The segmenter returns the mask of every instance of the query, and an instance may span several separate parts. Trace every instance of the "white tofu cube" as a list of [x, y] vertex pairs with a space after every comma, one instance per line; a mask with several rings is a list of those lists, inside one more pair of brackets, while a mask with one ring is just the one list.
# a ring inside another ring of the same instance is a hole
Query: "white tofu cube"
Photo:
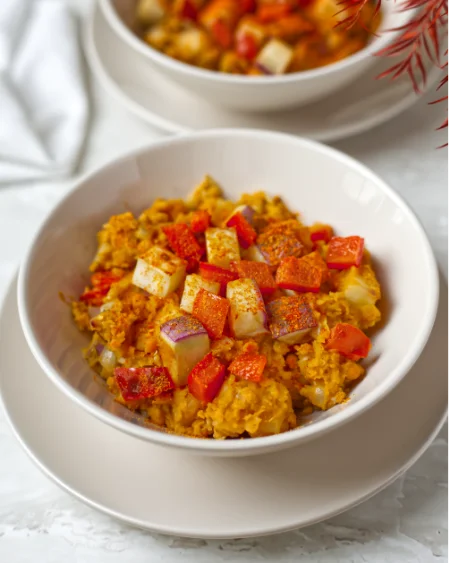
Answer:
[[182, 282], [185, 276], [186, 268], [186, 262], [171, 252], [158, 247], [152, 247], [145, 255], [138, 259], [133, 275], [132, 282], [135, 285], [151, 294], [162, 298], [175, 291]]
[[206, 242], [207, 258], [209, 263], [229, 270], [231, 262], [240, 260], [240, 253], [238, 240], [236, 232], [234, 229], [210, 228], [205, 231]]
[[253, 337], [262, 334], [268, 333], [267, 324], [267, 316], [263, 299], [257, 284], [253, 279], [247, 278], [243, 278], [228, 283], [226, 296], [230, 303], [230, 327], [234, 335], [237, 339], [241, 339]]
[[220, 284], [216, 282], [205, 280], [199, 275], [195, 274], [186, 276], [184, 288], [180, 305], [180, 307], [184, 312], [192, 313], [194, 302], [198, 292], [203, 289], [218, 296], [220, 289]]
[[137, 5], [136, 10], [137, 17], [140, 23], [147, 25], [155, 24], [164, 16], [165, 10], [160, 0], [139, 0]]

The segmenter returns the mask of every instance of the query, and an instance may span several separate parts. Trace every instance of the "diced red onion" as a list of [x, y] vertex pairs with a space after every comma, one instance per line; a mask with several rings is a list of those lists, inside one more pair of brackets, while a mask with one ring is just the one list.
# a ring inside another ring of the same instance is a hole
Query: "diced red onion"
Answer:
[[116, 366], [116, 357], [114, 353], [112, 351], [105, 347], [102, 352], [100, 356], [99, 361], [103, 368], [107, 370], [108, 371], [113, 371], [115, 366]]

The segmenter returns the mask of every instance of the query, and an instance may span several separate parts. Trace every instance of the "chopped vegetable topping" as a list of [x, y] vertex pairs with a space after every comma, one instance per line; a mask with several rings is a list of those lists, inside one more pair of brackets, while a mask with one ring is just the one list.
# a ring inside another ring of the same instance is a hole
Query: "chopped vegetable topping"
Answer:
[[195, 299], [192, 312], [193, 316], [201, 322], [206, 329], [211, 339], [219, 339], [222, 337], [227, 319], [229, 308], [229, 303], [226, 299], [213, 294], [201, 288]]
[[315, 243], [319, 241], [324, 241], [322, 242], [328, 243], [333, 235], [333, 228], [329, 225], [318, 223], [316, 223], [309, 228], [310, 232], [311, 240]]
[[370, 340], [359, 328], [347, 323], [338, 323], [331, 331], [330, 337], [326, 344], [327, 349], [334, 350], [338, 352], [342, 355], [351, 360], [356, 361], [366, 357], [369, 353], [371, 346]]
[[255, 280], [263, 296], [264, 295], [268, 295], [273, 293], [277, 287], [269, 266], [265, 263], [246, 260], [242, 260], [232, 264], [233, 268], [237, 273], [240, 278], [250, 278]]
[[232, 332], [237, 339], [249, 338], [267, 333], [267, 317], [264, 302], [260, 291], [254, 279], [245, 278], [236, 280], [229, 283], [227, 287], [227, 297], [230, 302], [230, 327]]
[[252, 353], [243, 353], [236, 358], [229, 366], [229, 372], [238, 378], [257, 382], [261, 381], [267, 360], [267, 358], [263, 355]]
[[174, 252], [181, 258], [186, 260], [188, 262], [187, 271], [190, 272], [195, 270], [198, 265], [198, 263], [204, 252], [188, 225], [181, 223], [164, 226], [163, 230], [168, 239], [169, 245]]
[[317, 267], [302, 259], [292, 257], [288, 257], [283, 259], [276, 273], [276, 282], [280, 288], [293, 290], [299, 292], [318, 292], [320, 288], [322, 277], [321, 270]]
[[218, 282], [220, 285], [220, 295], [225, 297], [227, 284], [231, 281], [235, 280], [238, 277], [236, 273], [230, 270], [216, 266], [212, 264], [201, 262], [199, 268], [201, 277], [206, 280], [211, 281]]
[[208, 264], [209, 263], [224, 268], [229, 268], [231, 261], [235, 261], [240, 259], [239, 245], [236, 230], [230, 229], [210, 228], [205, 231]]
[[92, 274], [91, 281], [93, 288], [90, 290], [86, 289], [80, 297], [80, 300], [93, 307], [97, 307], [103, 304], [104, 297], [108, 294], [112, 284], [120, 280], [122, 276], [110, 271], [100, 271]]
[[196, 365], [189, 375], [188, 380], [188, 387], [191, 394], [198, 400], [202, 402], [211, 402], [219, 392], [225, 378], [226, 367], [215, 357], [209, 353]]
[[267, 263], [274, 268], [278, 267], [282, 259], [289, 256], [300, 257], [304, 252], [304, 247], [300, 241], [299, 241], [291, 235], [287, 235], [280, 233], [275, 233], [267, 232], [258, 236], [257, 241], [258, 248]]
[[124, 400], [127, 401], [132, 401], [152, 398], [174, 389], [175, 385], [167, 369], [163, 367], [153, 367], [129, 368], [119, 367], [114, 369], [114, 374]]
[[358, 236], [351, 236], [346, 238], [340, 237], [333, 237], [329, 243], [326, 261], [329, 268], [334, 269], [345, 269], [354, 266], [358, 267], [361, 265], [364, 248], [364, 239]]
[[257, 236], [256, 232], [241, 212], [235, 212], [228, 220], [226, 224], [229, 227], [235, 227], [240, 246], [245, 249], [255, 243]]
[[194, 233], [201, 233], [205, 232], [210, 225], [211, 217], [209, 213], [205, 210], [197, 210], [192, 213], [191, 222], [191, 228]]
[[169, 370], [172, 377], [178, 386], [185, 385], [189, 372], [198, 361], [209, 351], [210, 345], [207, 332], [201, 323], [193, 317], [185, 315], [168, 321], [161, 325], [160, 332], [160, 352], [163, 363]]
[[134, 285], [145, 290], [149, 293], [159, 297], [165, 297], [177, 289], [182, 282], [184, 278], [186, 270], [186, 262], [167, 250], [154, 246], [147, 251], [142, 257], [138, 258], [132, 280]]
[[219, 294], [220, 288], [220, 284], [217, 282], [205, 280], [199, 274], [193, 274], [186, 276], [184, 288], [180, 306], [181, 309], [191, 314], [195, 299], [198, 293], [202, 288], [215, 295]]
[[312, 329], [319, 325], [307, 300], [301, 296], [282, 297], [270, 302], [267, 306], [267, 310], [269, 314], [269, 327], [273, 338], [286, 342], [288, 344], [295, 344], [304, 340], [305, 336], [309, 334]]
[[[77, 300], [70, 303], [76, 327], [93, 335], [83, 354], [119, 402], [170, 432], [202, 438], [244, 438], [276, 434], [296, 427], [315, 409], [326, 410], [348, 399], [352, 386], [366, 371], [360, 360], [369, 354], [371, 340], [362, 332], [379, 322], [381, 289], [362, 238], [356, 236], [345, 238], [333, 237], [331, 226], [318, 224], [308, 227], [278, 196], [270, 197], [263, 192], [242, 195], [238, 202], [226, 200], [217, 182], [207, 176], [187, 201], [157, 199], [137, 217], [130, 212], [110, 217], [98, 233], [98, 247], [91, 269], [91, 284]], [[249, 33], [260, 49], [274, 37], [286, 38], [300, 21], [293, 5], [293, 13], [263, 25], [252, 15], [241, 20], [233, 33], [235, 50], [237, 38]], [[174, 0], [180, 15], [190, 4], [202, 15], [209, 31], [231, 4], [257, 10], [253, 0]], [[206, 27], [198, 28], [186, 16], [176, 40], [199, 53], [205, 41], [218, 54], [218, 45], [212, 42]], [[162, 0], [147, 0], [148, 17], [158, 16], [154, 8], [173, 9]], [[211, 12], [202, 10], [207, 2], [217, 7]], [[240, 56], [240, 64], [251, 64]], [[239, 57], [231, 48], [230, 57]]]

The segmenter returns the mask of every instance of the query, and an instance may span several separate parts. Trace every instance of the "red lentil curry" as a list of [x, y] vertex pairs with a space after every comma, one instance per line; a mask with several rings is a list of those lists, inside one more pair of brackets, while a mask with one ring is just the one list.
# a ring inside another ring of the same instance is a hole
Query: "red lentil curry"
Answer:
[[362, 8], [358, 20], [351, 28], [337, 27], [338, 22], [351, 15], [335, 0], [138, 0], [136, 7], [136, 16], [142, 37], [152, 47], [173, 58], [198, 67], [229, 73], [247, 75], [274, 75], [309, 70], [339, 61], [363, 49], [379, 26], [382, 15], [375, 12], [375, 3], [366, 3]]
[[214, 439], [264, 436], [284, 432], [301, 425], [304, 417], [316, 410], [326, 410], [347, 400], [351, 388], [365, 373], [360, 361], [368, 355], [371, 344], [365, 332], [380, 321], [380, 288], [361, 236], [335, 236], [332, 226], [317, 223], [309, 227], [277, 197], [272, 198], [261, 192], [243, 196], [236, 203], [224, 198], [220, 186], [207, 176], [186, 201], [158, 199], [138, 217], [129, 212], [111, 217], [98, 233], [98, 250], [91, 265], [91, 282], [71, 308], [78, 328], [90, 334], [92, 340], [84, 353], [88, 363], [104, 380], [118, 402], [145, 415], [149, 421], [177, 434]]

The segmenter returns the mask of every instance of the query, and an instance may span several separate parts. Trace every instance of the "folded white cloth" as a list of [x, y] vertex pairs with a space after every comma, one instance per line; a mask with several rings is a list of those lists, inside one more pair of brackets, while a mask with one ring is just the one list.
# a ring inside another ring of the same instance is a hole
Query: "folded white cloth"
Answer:
[[88, 99], [76, 23], [65, 0], [0, 0], [0, 185], [60, 177], [70, 174], [76, 165], [84, 142], [88, 115]]

